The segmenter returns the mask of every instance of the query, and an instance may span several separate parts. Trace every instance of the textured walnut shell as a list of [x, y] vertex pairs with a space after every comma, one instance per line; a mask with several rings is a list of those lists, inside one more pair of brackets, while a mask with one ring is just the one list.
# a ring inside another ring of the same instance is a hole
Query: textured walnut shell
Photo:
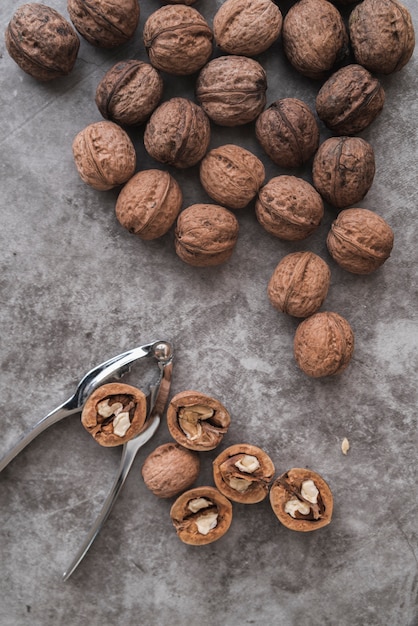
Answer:
[[407, 64], [413, 53], [415, 45], [415, 36], [413, 24], [409, 10], [402, 4], [396, 0], [365, 0], [354, 8], [350, 15], [349, 22], [349, 32], [355, 60], [371, 72], [381, 74], [389, 74], [400, 70]]
[[[221, 538], [229, 530], [232, 520], [232, 503], [215, 488], [210, 486], [203, 486], [191, 489], [180, 495], [173, 504], [170, 511], [170, 516], [179, 539], [186, 544], [193, 545], [204, 545], [209, 544]], [[210, 530], [207, 534], [200, 533], [196, 524], [196, 519], [202, 515], [213, 512], [217, 514], [216, 526]], [[197, 513], [192, 513], [188, 507], [190, 502], [201, 498], [207, 500], [211, 505], [207, 509], [203, 509]]]
[[17, 8], [8, 25], [5, 32], [5, 42], [8, 53], [22, 70], [36, 79], [45, 82], [69, 74], [73, 68], [78, 54], [80, 42], [76, 33], [69, 22], [53, 8], [42, 4], [32, 3], [26, 3]]
[[84, 182], [97, 190], [108, 190], [124, 183], [134, 174], [136, 166], [136, 154], [134, 146], [126, 132], [118, 125], [108, 120], [91, 124], [78, 133], [73, 142], [72, 148], [76, 167], [81, 178]]
[[297, 364], [304, 373], [311, 377], [317, 378], [341, 373], [346, 369], [352, 357], [354, 349], [354, 335], [351, 327], [347, 320], [337, 313], [331, 312], [317, 312], [300, 323], [296, 331], [294, 339], [294, 353]]
[[218, 57], [210, 61], [199, 73], [196, 85], [196, 98], [212, 121], [221, 126], [238, 126], [254, 121], [265, 107], [266, 99], [267, 79], [265, 71], [261, 65], [253, 59], [243, 56], [232, 55]]
[[198, 453], [187, 449], [174, 442], [170, 442], [159, 446], [152, 452], [148, 456], [144, 462], [141, 472], [146, 486], [157, 496], [161, 498], [169, 498], [175, 496], [191, 487], [198, 477], [200, 469], [200, 458]]
[[280, 35], [283, 19], [279, 7], [271, 0], [227, 0], [220, 6], [213, 19], [213, 29], [215, 40], [219, 48], [226, 53], [238, 55], [253, 56], [260, 54], [268, 49]]
[[281, 175], [271, 179], [260, 189], [256, 203], [256, 217], [263, 228], [271, 234], [284, 240], [295, 241], [304, 239], [311, 235], [318, 227], [324, 214], [324, 207], [321, 197], [314, 187], [304, 180], [295, 176]]
[[328, 264], [322, 258], [310, 251], [302, 251], [288, 254], [277, 265], [269, 281], [267, 292], [271, 304], [280, 311], [296, 317], [307, 317], [319, 310], [325, 299], [329, 289], [331, 274]]
[[389, 257], [393, 248], [394, 236], [392, 229], [382, 217], [367, 209], [359, 208], [351, 208], [340, 212], [337, 218], [332, 224], [327, 237], [327, 247], [334, 260], [344, 269], [356, 274], [369, 274], [380, 268]]
[[209, 151], [200, 163], [200, 182], [210, 197], [223, 206], [233, 209], [244, 208], [255, 197], [264, 181], [265, 177], [265, 171], [263, 163], [251, 152], [239, 146], [231, 144], [226, 144]]
[[347, 57], [349, 39], [343, 19], [338, 9], [326, 0], [300, 0], [290, 8], [283, 21], [282, 36], [284, 53], [293, 67], [304, 76], [315, 79], [322, 79]]
[[84, 39], [94, 46], [102, 48], [113, 48], [123, 44], [130, 40], [134, 35], [139, 22], [140, 10], [138, 0], [68, 0], [67, 9], [71, 20], [77, 30]]
[[[293, 468], [283, 474], [274, 481], [270, 491], [270, 501], [273, 511], [280, 522], [289, 529], [302, 532], [306, 532], [316, 530], [327, 525], [331, 522], [333, 510], [333, 496], [328, 484], [320, 475], [311, 470], [303, 468]], [[296, 518], [292, 517], [289, 513], [285, 511], [286, 503], [291, 499], [296, 497], [299, 500], [306, 503], [311, 509], [309, 514], [305, 515], [298, 512]], [[306, 481], [313, 481], [319, 492], [317, 505], [313, 506], [308, 500], [304, 500], [301, 494], [301, 486]]]
[[159, 105], [146, 124], [144, 136], [144, 144], [149, 155], [159, 162], [179, 168], [186, 168], [197, 164], [204, 156], [208, 148], [210, 140], [210, 123], [202, 108], [193, 102], [185, 98], [175, 97]]
[[[85, 428], [101, 446], [112, 447], [120, 445], [128, 441], [140, 433], [145, 423], [147, 410], [146, 397], [142, 391], [130, 385], [119, 383], [109, 383], [97, 388], [88, 398], [81, 413], [81, 422]], [[124, 409], [128, 404], [132, 405], [129, 409], [129, 415], [130, 425], [124, 436], [120, 436], [114, 433], [113, 420], [114, 422], [114, 414], [106, 418], [98, 414], [98, 407], [99, 403], [108, 399], [110, 404], [118, 402], [123, 403]]]
[[381, 112], [385, 101], [385, 93], [379, 81], [371, 75], [369, 71], [357, 64], [351, 64], [338, 70], [323, 84], [316, 97], [316, 108], [318, 116], [330, 130], [339, 135], [356, 135], [372, 123]]
[[162, 71], [176, 75], [190, 75], [201, 69], [210, 58], [213, 48], [213, 33], [206, 20], [196, 9], [182, 4], [174, 6], [163, 6], [150, 15], [145, 23], [143, 31], [143, 39], [150, 61], [154, 67]]
[[173, 224], [181, 208], [182, 200], [182, 192], [176, 180], [166, 171], [152, 169], [138, 172], [123, 187], [118, 197], [115, 208], [116, 216], [121, 225], [144, 240], [151, 240], [162, 236], [167, 233]]
[[296, 98], [283, 98], [270, 105], [257, 119], [255, 127], [256, 136], [261, 146], [274, 163], [284, 168], [290, 168], [299, 167], [308, 161], [313, 155], [319, 146], [319, 126], [313, 113], [306, 103]]
[[108, 70], [96, 88], [95, 101], [100, 112], [104, 118], [126, 126], [138, 125], [144, 123], [160, 102], [163, 92], [163, 82], [159, 72], [148, 63], [133, 59], [125, 61], [118, 62]]
[[[215, 485], [222, 494], [232, 501], [247, 504], [251, 504], [261, 502], [268, 495], [269, 487], [274, 475], [275, 469], [273, 462], [266, 452], [258, 447], [253, 445], [243, 443], [233, 445], [224, 450], [217, 456], [213, 462], [213, 474]], [[252, 472], [244, 471], [240, 467], [239, 463], [246, 454], [256, 458], [260, 466]], [[249, 483], [244, 492], [231, 486], [231, 480], [245, 481]]]
[[[228, 411], [219, 400], [203, 393], [191, 390], [178, 393], [171, 400], [167, 408], [167, 423], [169, 431], [174, 440], [181, 445], [190, 450], [203, 451], [211, 450], [217, 447], [221, 442], [230, 425], [231, 418]], [[185, 412], [193, 411], [193, 407], [205, 406], [212, 415], [208, 418], [195, 419], [195, 415], [191, 417]], [[184, 431], [188, 429], [188, 434]]]

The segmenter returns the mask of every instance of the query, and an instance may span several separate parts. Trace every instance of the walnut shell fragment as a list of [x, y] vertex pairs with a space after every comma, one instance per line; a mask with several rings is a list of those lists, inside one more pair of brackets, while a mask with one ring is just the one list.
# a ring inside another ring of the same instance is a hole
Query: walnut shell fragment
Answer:
[[138, 0], [68, 0], [67, 9], [71, 20], [77, 30], [84, 39], [94, 46], [102, 48], [112, 48], [122, 45], [131, 39], [134, 35], [139, 22], [140, 10]]
[[169, 498], [175, 496], [189, 488], [196, 480], [199, 474], [200, 468], [200, 458], [197, 452], [187, 449], [177, 443], [171, 442], [160, 445], [148, 455], [143, 464], [141, 471], [145, 485], [158, 497], [163, 498]]
[[301, 532], [307, 532], [319, 529], [327, 525], [331, 522], [333, 510], [333, 497], [329, 486], [321, 476], [312, 470], [301, 468], [293, 468], [283, 474], [274, 481], [270, 491], [270, 501], [273, 511], [280, 522], [289, 529]]

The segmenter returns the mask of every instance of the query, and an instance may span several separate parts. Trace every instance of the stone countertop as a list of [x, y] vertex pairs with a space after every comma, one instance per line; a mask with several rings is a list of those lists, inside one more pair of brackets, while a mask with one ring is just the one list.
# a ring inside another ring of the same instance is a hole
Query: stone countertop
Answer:
[[[362, 135], [374, 146], [377, 168], [374, 184], [361, 205], [380, 213], [395, 231], [395, 245], [389, 261], [371, 276], [357, 276], [340, 269], [327, 254], [325, 238], [336, 212], [327, 206], [322, 224], [310, 238], [297, 244], [277, 240], [262, 229], [255, 217], [253, 204], [236, 213], [241, 229], [233, 257], [222, 266], [203, 269], [187, 266], [174, 253], [173, 230], [159, 240], [146, 243], [122, 228], [113, 214], [118, 191], [98, 192], [81, 182], [74, 165], [70, 146], [79, 129], [101, 119], [93, 98], [100, 78], [117, 61], [132, 57], [147, 60], [141, 37], [144, 21], [161, 2], [142, 0], [139, 30], [132, 42], [113, 50], [97, 50], [82, 40], [74, 71], [67, 77], [42, 85], [19, 70], [1, 42], [1, 248], [1, 380], [1, 457], [32, 424], [71, 395], [80, 377], [96, 364], [136, 345], [164, 338], [174, 343], [175, 357], [171, 395], [193, 388], [220, 399], [232, 414], [231, 426], [219, 449], [242, 441], [263, 447], [275, 463], [277, 475], [293, 467], [309, 467], [325, 477], [335, 497], [332, 524], [313, 533], [294, 533], [277, 522], [267, 499], [258, 505], [235, 505], [231, 529], [221, 540], [203, 547], [186, 546], [177, 538], [168, 513], [173, 500], [158, 500], [143, 484], [140, 464], [157, 445], [171, 440], [165, 422], [141, 451], [110, 516], [83, 562], [66, 583], [60, 579], [101, 507], [118, 468], [120, 450], [100, 448], [81, 426], [77, 415], [46, 430], [5, 469], [0, 478], [0, 626], [32, 626], [141, 624], [145, 626], [277, 624], [281, 626], [412, 626], [417, 615], [417, 435], [416, 424], [418, 352], [417, 218], [418, 70], [416, 53], [401, 73], [380, 78], [387, 95], [383, 112]], [[324, 308], [342, 314], [353, 326], [356, 342], [354, 357], [346, 371], [338, 377], [311, 379], [298, 369], [293, 357], [293, 336], [299, 321], [275, 311], [268, 301], [265, 288], [276, 265], [286, 253], [309, 248], [329, 262], [333, 276]], [[296, 96], [313, 107], [319, 83], [296, 74], [284, 59], [280, 40], [258, 58], [268, 72], [268, 104], [281, 97]], [[212, 127], [211, 146], [236, 142], [263, 158], [267, 179], [283, 173], [258, 148], [252, 124], [239, 128]], [[171, 171], [183, 189], [183, 208], [195, 202], [208, 202], [195, 169]], [[164, 75], [164, 100], [177, 94], [193, 98], [193, 79]], [[132, 131], [140, 169], [159, 166], [144, 151], [141, 128]], [[201, 453], [202, 469], [197, 485], [212, 484], [211, 464], [216, 451]], [[220, 1], [198, 0], [196, 6], [210, 22]], [[16, 7], [16, 1], [2, 0], [1, 20], [2, 33]], [[65, 0], [47, 2], [68, 18]], [[290, 173], [311, 180], [310, 165]], [[405, 2], [418, 25], [418, 6], [413, 0]], [[340, 449], [346, 436], [351, 446], [347, 456]], [[321, 141], [329, 135], [321, 123]], [[278, 2], [284, 13], [291, 3]]]

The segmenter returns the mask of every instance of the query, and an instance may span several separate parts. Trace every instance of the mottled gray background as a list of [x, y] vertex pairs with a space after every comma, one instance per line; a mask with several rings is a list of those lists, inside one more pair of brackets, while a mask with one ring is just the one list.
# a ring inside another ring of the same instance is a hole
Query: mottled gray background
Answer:
[[[65, 584], [60, 578], [100, 508], [116, 472], [120, 451], [100, 448], [81, 427], [77, 416], [50, 428], [9, 465], [0, 478], [0, 626], [116, 625], [231, 626], [276, 624], [286, 626], [411, 626], [416, 623], [417, 541], [416, 433], [418, 348], [417, 221], [417, 56], [398, 74], [381, 78], [388, 99], [380, 117], [362, 134], [375, 148], [377, 171], [374, 184], [362, 205], [381, 214], [396, 232], [392, 258], [375, 274], [363, 277], [343, 272], [328, 256], [324, 240], [335, 214], [328, 206], [320, 229], [306, 241], [292, 245], [269, 236], [256, 222], [253, 206], [237, 212], [241, 231], [233, 258], [223, 266], [207, 269], [190, 268], [175, 256], [172, 232], [156, 242], [143, 242], [122, 229], [113, 215], [118, 190], [98, 193], [81, 182], [72, 160], [71, 141], [85, 125], [101, 119], [94, 102], [95, 88], [103, 75], [116, 61], [132, 57], [147, 60], [141, 37], [144, 21], [161, 3], [157, 0], [142, 0], [138, 35], [128, 44], [112, 51], [99, 50], [82, 41], [76, 66], [69, 77], [41, 85], [18, 69], [0, 42], [1, 304], [0, 455], [6, 452], [27, 428], [70, 395], [80, 377], [92, 366], [121, 351], [158, 338], [172, 340], [176, 353], [172, 393], [194, 388], [218, 397], [232, 413], [232, 425], [221, 447], [244, 441], [263, 447], [273, 457], [278, 474], [297, 465], [313, 468], [327, 480], [335, 496], [335, 512], [331, 525], [314, 533], [296, 534], [279, 525], [267, 501], [253, 506], [235, 505], [232, 528], [219, 542], [198, 548], [180, 543], [169, 520], [170, 501], [157, 500], [144, 486], [140, 472], [142, 460], [156, 445], [170, 440], [165, 424], [141, 452], [111, 515], [81, 566]], [[270, 306], [265, 290], [274, 267], [286, 253], [301, 249], [313, 250], [331, 263], [332, 283], [325, 307], [346, 316], [355, 331], [356, 351], [349, 368], [340, 377], [317, 380], [307, 378], [293, 362], [292, 343], [297, 320], [279, 314]], [[319, 84], [296, 74], [284, 58], [280, 40], [258, 59], [268, 73], [268, 104], [280, 97], [296, 96], [313, 106]], [[212, 126], [212, 146], [234, 141], [261, 154], [269, 178], [282, 172], [259, 152], [251, 126], [227, 130]], [[173, 172], [184, 192], [184, 205], [208, 200], [199, 183], [196, 167]], [[193, 98], [193, 79], [165, 76], [164, 100], [176, 94]], [[140, 128], [132, 134], [138, 154], [138, 169], [160, 167], [145, 154]], [[203, 454], [200, 484], [211, 483], [212, 453]], [[220, 1], [198, 0], [196, 6], [210, 22]], [[1, 0], [2, 32], [19, 2]], [[65, 0], [47, 2], [68, 18]], [[418, 25], [418, 8], [414, 0], [404, 0]], [[344, 436], [352, 443], [347, 457], [340, 450]], [[310, 180], [310, 165], [293, 173]], [[292, 2], [278, 2], [284, 12]], [[321, 124], [321, 139], [329, 136]]]

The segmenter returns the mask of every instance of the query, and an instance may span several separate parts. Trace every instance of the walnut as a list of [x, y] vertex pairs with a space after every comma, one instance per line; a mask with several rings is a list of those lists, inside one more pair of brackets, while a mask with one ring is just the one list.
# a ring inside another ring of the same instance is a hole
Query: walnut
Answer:
[[256, 216], [261, 226], [271, 234], [284, 240], [295, 241], [305, 239], [315, 231], [321, 222], [324, 212], [323, 202], [320, 195], [310, 183], [296, 176], [282, 175], [271, 179], [260, 189], [256, 203]]
[[274, 43], [281, 33], [283, 19], [279, 7], [271, 0], [227, 0], [220, 6], [213, 19], [213, 28], [215, 40], [219, 48], [226, 53], [238, 55], [253, 56], [260, 54], [265, 51]]
[[218, 265], [224, 263], [231, 257], [238, 238], [239, 224], [234, 214], [224, 207], [218, 205], [201, 203], [192, 205], [182, 211], [178, 217], [175, 232], [175, 249], [177, 254], [184, 262], [196, 267], [202, 267]]
[[332, 224], [327, 237], [327, 247], [333, 259], [344, 269], [355, 274], [369, 274], [380, 268], [389, 257], [393, 248], [394, 236], [392, 229], [382, 217], [370, 210], [362, 208], [350, 208], [340, 212], [337, 218]]
[[234, 55], [218, 57], [212, 60], [203, 67], [198, 76], [196, 86], [196, 98], [212, 121], [221, 126], [238, 126], [254, 121], [265, 107], [266, 99], [267, 80], [266, 73], [262, 66], [255, 60], [244, 56]]
[[385, 101], [385, 93], [378, 79], [372, 76], [369, 71], [357, 64], [350, 64], [338, 70], [321, 86], [316, 98], [316, 109], [319, 117], [329, 129], [338, 135], [356, 135], [372, 123], [381, 112]]
[[280, 311], [296, 317], [308, 317], [317, 311], [322, 305], [327, 295], [329, 289], [331, 273], [328, 265], [322, 258], [310, 251], [303, 251], [287, 254], [277, 265], [269, 281], [267, 292], [271, 304]]
[[178, 443], [170, 442], [157, 447], [145, 460], [141, 471], [143, 479], [147, 487], [157, 496], [161, 498], [171, 498], [191, 487], [198, 477], [200, 469], [200, 458], [198, 453], [180, 446]]
[[181, 4], [174, 6], [163, 6], [150, 15], [144, 25], [143, 34], [144, 44], [151, 62], [153, 66], [162, 71], [176, 75], [190, 75], [201, 69], [212, 55], [213, 45], [213, 33], [204, 17], [194, 8]]
[[132, 38], [139, 23], [140, 11], [138, 0], [68, 0], [67, 9], [71, 20], [77, 30], [84, 39], [94, 46], [102, 48], [112, 48], [122, 45]]
[[53, 8], [42, 4], [28, 3], [18, 7], [7, 26], [5, 33], [5, 42], [7, 50], [10, 56], [22, 70], [36, 79], [44, 82], [67, 75], [72, 71], [79, 51], [80, 41], [75, 31], [67, 20]]
[[290, 8], [283, 21], [282, 36], [284, 53], [293, 67], [304, 76], [315, 79], [322, 79], [348, 56], [349, 40], [347, 32], [342, 16], [336, 7], [326, 0], [300, 0]]
[[144, 144], [149, 155], [158, 161], [179, 168], [187, 168], [197, 164], [204, 156], [208, 148], [210, 140], [210, 125], [209, 120], [200, 106], [185, 98], [175, 97], [159, 105], [146, 124], [144, 136]]
[[264, 181], [265, 177], [265, 171], [263, 163], [251, 152], [237, 145], [226, 144], [209, 151], [200, 163], [200, 182], [210, 197], [223, 206], [233, 209], [244, 208], [255, 197]]
[[318, 149], [320, 133], [318, 123], [313, 113], [306, 103], [296, 98], [284, 98], [276, 101], [260, 114], [256, 121], [255, 130], [257, 138], [261, 146], [274, 163], [284, 168], [290, 168], [299, 167], [308, 161]]
[[134, 174], [136, 166], [136, 154], [134, 146], [126, 132], [118, 125], [109, 121], [103, 121], [90, 124], [77, 134], [73, 142], [72, 148], [76, 167], [80, 176], [84, 182], [97, 190], [108, 190], [124, 183]]
[[270, 503], [277, 518], [284, 526], [292, 530], [304, 532], [316, 530], [327, 525], [331, 522], [333, 510], [333, 497], [329, 486], [321, 476], [312, 470], [303, 468], [293, 468], [283, 474], [274, 481], [270, 491]]
[[167, 233], [173, 224], [181, 208], [182, 200], [182, 192], [176, 180], [166, 171], [153, 169], [137, 172], [123, 187], [118, 197], [115, 208], [116, 216], [121, 225], [144, 240], [151, 240], [162, 236]]
[[300, 323], [296, 330], [294, 341], [294, 353], [297, 364], [304, 373], [311, 377], [316, 378], [338, 374], [344, 371], [348, 365], [352, 357], [354, 349], [354, 333], [348, 321], [340, 315], [334, 312], [317, 312]]
[[159, 72], [148, 63], [133, 59], [119, 62], [112, 66], [102, 78], [96, 89], [95, 100], [97, 107], [104, 118], [126, 126], [143, 124], [158, 105], [163, 95], [163, 82]]
[[415, 45], [415, 37], [414, 28], [410, 13], [406, 7], [396, 0], [365, 0], [354, 8], [350, 15], [349, 22], [349, 32], [354, 55], [356, 62], [363, 66], [371, 72], [381, 74], [389, 74], [400, 70], [407, 64], [413, 53]]

